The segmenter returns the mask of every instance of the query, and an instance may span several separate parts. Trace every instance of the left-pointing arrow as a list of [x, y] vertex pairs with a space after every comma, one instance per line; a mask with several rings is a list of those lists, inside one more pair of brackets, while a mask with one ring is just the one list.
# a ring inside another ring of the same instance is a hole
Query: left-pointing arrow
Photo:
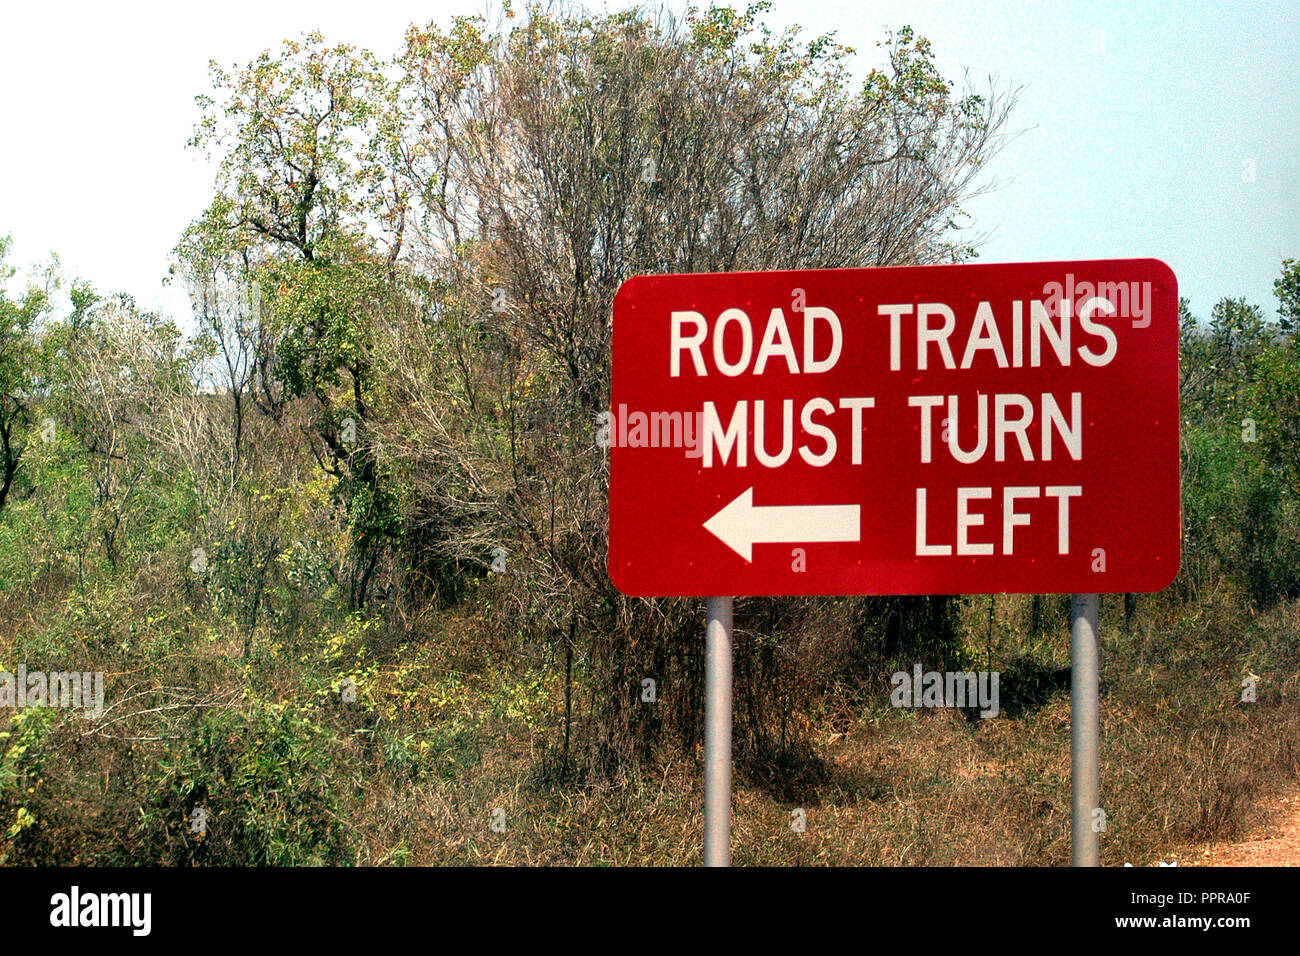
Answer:
[[753, 506], [753, 490], [751, 486], [705, 522], [702, 526], [748, 562], [752, 562], [752, 546], [756, 543], [799, 543], [854, 542], [860, 540], [860, 507], [856, 505], [841, 505]]

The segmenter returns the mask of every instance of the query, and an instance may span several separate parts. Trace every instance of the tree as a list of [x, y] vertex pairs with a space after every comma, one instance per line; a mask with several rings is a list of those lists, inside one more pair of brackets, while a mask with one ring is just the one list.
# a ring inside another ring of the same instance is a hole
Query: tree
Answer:
[[336, 491], [357, 536], [357, 559], [350, 590], [352, 603], [363, 604], [379, 553], [395, 534], [395, 500], [374, 454], [372, 434], [377, 386], [373, 365], [373, 330], [405, 304], [397, 267], [405, 231], [406, 201], [382, 165], [388, 155], [381, 118], [388, 86], [376, 58], [347, 45], [328, 46], [317, 33], [286, 43], [278, 55], [268, 52], [231, 74], [212, 64], [212, 81], [222, 100], [199, 97], [204, 114], [192, 142], [197, 148], [222, 148], [218, 197], [188, 232], [181, 257], [238, 261], [266, 302], [273, 366], [266, 357], [257, 362], [267, 400], [274, 393], [267, 376], [278, 379], [285, 399], [308, 397], [316, 401], [316, 453], [322, 467], [337, 479]]
[[[763, 3], [739, 13], [722, 7], [691, 11], [684, 21], [652, 9], [590, 16], [570, 8], [529, 8], [524, 23], [493, 29], [474, 17], [410, 32], [398, 65], [398, 151], [412, 206], [411, 265], [425, 279], [432, 302], [424, 321], [385, 329], [385, 378], [393, 384], [392, 419], [381, 424], [383, 448], [412, 488], [410, 526], [428, 528], [427, 546], [443, 559], [488, 565], [494, 554], [507, 553], [508, 601], [529, 624], [567, 641], [576, 618], [591, 638], [586, 650], [603, 746], [616, 753], [648, 718], [632, 704], [632, 676], [671, 669], [683, 682], [677, 726], [688, 739], [695, 720], [690, 688], [698, 673], [682, 638], [699, 626], [686, 602], [631, 602], [614, 592], [605, 570], [607, 462], [595, 439], [595, 415], [608, 405], [612, 300], [620, 283], [638, 273], [911, 264], [959, 260], [971, 254], [969, 242], [954, 241], [961, 201], [976, 190], [976, 176], [999, 146], [1013, 93], [960, 93], [938, 73], [929, 44], [906, 28], [883, 41], [888, 67], [854, 86], [846, 63], [851, 51], [825, 36], [804, 42], [795, 30], [776, 35], [762, 23]], [[772, 619], [788, 634], [816, 618], [824, 604], [805, 602]]]
[[1256, 395], [1257, 406], [1263, 438], [1260, 450], [1282, 475], [1296, 494], [1300, 496], [1300, 336], [1294, 335], [1300, 318], [1300, 261], [1285, 259], [1282, 265], [1282, 273], [1274, 285], [1279, 302], [1280, 326], [1290, 334], [1264, 357]]
[[46, 314], [49, 302], [49, 291], [30, 285], [21, 299], [12, 301], [5, 293], [4, 287], [15, 274], [15, 270], [5, 264], [13, 240], [8, 236], [0, 236], [0, 510], [4, 507], [16, 479], [33, 423], [33, 404], [42, 385], [38, 371], [38, 353], [35, 337], [38, 321]]
[[1224, 298], [1213, 306], [1209, 325], [1210, 347], [1211, 393], [1226, 406], [1231, 404], [1234, 414], [1249, 394], [1254, 382], [1260, 357], [1272, 343], [1276, 327], [1265, 321], [1261, 307], [1248, 303], [1244, 298]]
[[1300, 261], [1292, 259], [1284, 259], [1282, 263], [1282, 273], [1274, 284], [1274, 290], [1279, 303], [1279, 326], [1284, 332], [1291, 333], [1300, 328]]
[[153, 415], [165, 397], [184, 388], [179, 329], [169, 321], [138, 308], [129, 296], [117, 295], [102, 299], [80, 286], [71, 316], [50, 325], [43, 346], [57, 357], [57, 370], [51, 377], [53, 396], [60, 406], [64, 422], [77, 439], [89, 463], [89, 471], [95, 490], [96, 523], [107, 562], [115, 567], [120, 559], [119, 532], [149, 500], [143, 492], [152, 471], [163, 466], [155, 454], [159, 433]]
[[[316, 416], [310, 441], [354, 535], [351, 603], [363, 602], [380, 553], [403, 556], [414, 596], [455, 600], [469, 579], [497, 570], [495, 605], [523, 628], [565, 642], [565, 658], [586, 654], [598, 733], [587, 741], [609, 757], [651, 740], [661, 719], [631, 705], [631, 676], [656, 668], [683, 681], [675, 713], [657, 709], [688, 741], [694, 731], [698, 662], [682, 636], [698, 626], [688, 603], [629, 601], [614, 591], [605, 570], [607, 462], [596, 440], [595, 417], [608, 403], [612, 301], [619, 284], [636, 273], [882, 265], [959, 261], [974, 254], [971, 239], [960, 234], [961, 202], [978, 191], [980, 170], [1000, 146], [1014, 91], [957, 89], [938, 72], [929, 43], [906, 27], [881, 42], [883, 67], [855, 83], [847, 65], [852, 51], [831, 38], [771, 31], [761, 2], [742, 12], [716, 6], [678, 16], [652, 7], [595, 16], [569, 6], [510, 8], [496, 27], [475, 16], [409, 31], [404, 48], [390, 63], [313, 34], [230, 72], [212, 67], [216, 98], [204, 98], [194, 145], [222, 152], [219, 194], [182, 244], [245, 271], [260, 286], [274, 362], [254, 360], [278, 381], [283, 402], [306, 401]], [[754, 632], [774, 642], [828, 620], [826, 602], [804, 601], [780, 611], [755, 601]], [[746, 673], [759, 697], [784, 659], [767, 653]], [[874, 605], [860, 601], [842, 607], [847, 633], [861, 633]], [[761, 726], [763, 703], [754, 698], [752, 727]]]
[[227, 398], [229, 403], [228, 467], [232, 477], [239, 475], [242, 461], [242, 448], [251, 389], [259, 372], [258, 350], [262, 337], [260, 289], [244, 270], [207, 257], [201, 249], [185, 248], [172, 271], [180, 275], [189, 293], [192, 311], [199, 328], [195, 348], [206, 360], [199, 372], [201, 380], [194, 383], [199, 391], [209, 391]]

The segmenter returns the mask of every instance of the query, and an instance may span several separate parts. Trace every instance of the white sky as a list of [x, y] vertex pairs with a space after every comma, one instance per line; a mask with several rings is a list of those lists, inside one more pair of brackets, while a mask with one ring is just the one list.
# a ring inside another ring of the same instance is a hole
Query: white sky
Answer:
[[[993, 75], [1026, 87], [1012, 125], [1026, 132], [991, 167], [1004, 188], [970, 205], [977, 228], [994, 234], [982, 248], [982, 261], [1154, 256], [1170, 263], [1198, 315], [1222, 295], [1244, 295], [1275, 313], [1271, 285], [1284, 256], [1300, 258], [1300, 5], [1295, 2], [1149, 4], [858, 0], [816, 3], [775, 0], [770, 23], [802, 23], [810, 35], [836, 29], [840, 41], [858, 48], [863, 69], [877, 63], [875, 44], [885, 29], [909, 23], [932, 40], [941, 67], [952, 77]], [[13, 263], [25, 268], [58, 251], [68, 272], [89, 279], [103, 291], [128, 290], [144, 305], [182, 316], [189, 312], [183, 293], [162, 288], [169, 250], [210, 198], [214, 170], [185, 145], [197, 115], [192, 97], [207, 90], [207, 61], [244, 62], [266, 47], [312, 28], [386, 55], [397, 49], [406, 24], [482, 10], [482, 2], [226, 0], [219, 4], [51, 2], [0, 6], [0, 234], [14, 234]]]

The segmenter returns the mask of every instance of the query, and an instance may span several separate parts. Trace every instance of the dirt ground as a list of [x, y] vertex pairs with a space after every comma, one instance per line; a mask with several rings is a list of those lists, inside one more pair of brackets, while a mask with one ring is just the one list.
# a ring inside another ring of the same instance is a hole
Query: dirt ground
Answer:
[[1235, 843], [1209, 844], [1193, 849], [1180, 863], [1186, 865], [1221, 867], [1254, 866], [1300, 866], [1300, 792], [1276, 797], [1259, 806], [1252, 816], [1250, 827], [1245, 839]]

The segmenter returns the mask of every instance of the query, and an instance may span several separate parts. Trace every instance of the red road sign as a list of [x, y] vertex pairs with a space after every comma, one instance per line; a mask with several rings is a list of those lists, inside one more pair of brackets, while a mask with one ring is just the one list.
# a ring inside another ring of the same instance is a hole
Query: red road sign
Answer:
[[618, 589], [632, 596], [1111, 592], [1160, 590], [1172, 581], [1180, 561], [1177, 285], [1172, 270], [1156, 259], [1118, 260], [634, 277], [621, 286], [614, 304], [612, 410], [598, 419], [599, 438], [611, 446], [609, 570]]

